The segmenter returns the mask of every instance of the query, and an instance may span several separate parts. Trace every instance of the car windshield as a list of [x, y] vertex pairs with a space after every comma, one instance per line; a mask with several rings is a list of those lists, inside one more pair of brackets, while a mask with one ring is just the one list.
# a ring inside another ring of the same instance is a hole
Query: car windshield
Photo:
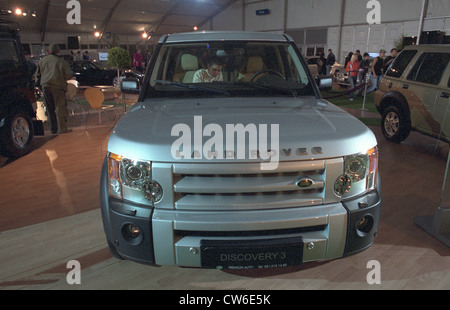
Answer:
[[267, 42], [215, 41], [211, 42], [166, 44], [161, 47], [151, 73], [147, 95], [154, 97], [185, 97], [220, 96], [315, 96], [314, 90], [302, 63], [296, 51], [291, 44], [279, 42]]

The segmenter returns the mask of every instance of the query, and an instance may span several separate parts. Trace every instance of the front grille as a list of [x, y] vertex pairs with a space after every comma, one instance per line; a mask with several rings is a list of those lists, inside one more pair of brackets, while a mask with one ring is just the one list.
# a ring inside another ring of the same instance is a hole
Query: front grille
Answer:
[[[260, 163], [238, 163], [214, 164], [210, 163], [194, 164], [173, 164], [173, 188], [175, 208], [179, 210], [212, 210], [216, 211], [233, 210], [250, 210], [284, 208], [309, 206], [323, 204], [326, 195], [327, 173], [327, 160], [310, 161], [280, 162], [277, 169], [272, 171], [260, 170]], [[301, 188], [295, 184], [302, 177], [312, 180], [313, 184], [309, 187]]]

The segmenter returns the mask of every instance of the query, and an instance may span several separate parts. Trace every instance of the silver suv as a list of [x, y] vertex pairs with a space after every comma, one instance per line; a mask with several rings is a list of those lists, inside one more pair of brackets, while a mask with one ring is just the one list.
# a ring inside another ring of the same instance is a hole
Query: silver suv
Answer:
[[[359, 120], [321, 98], [319, 87], [331, 87], [331, 77], [314, 79], [291, 37], [284, 35], [264, 33], [230, 32], [199, 32], [163, 36], [157, 46], [142, 86], [138, 102], [120, 120], [110, 136], [101, 176], [101, 206], [104, 228], [109, 247], [116, 257], [151, 264], [187, 266], [209, 268], [265, 268], [297, 265], [306, 262], [344, 257], [366, 249], [374, 242], [380, 217], [381, 199], [377, 144], [374, 134]], [[122, 92], [137, 92], [139, 83], [128, 79], [122, 82]]]
[[407, 138], [412, 129], [422, 133], [445, 141], [450, 142], [450, 68], [449, 64], [450, 56], [450, 45], [413, 45], [405, 48], [397, 57], [382, 79], [378, 90], [375, 95], [375, 104], [382, 117], [382, 130], [386, 139], [395, 142], [401, 142]]

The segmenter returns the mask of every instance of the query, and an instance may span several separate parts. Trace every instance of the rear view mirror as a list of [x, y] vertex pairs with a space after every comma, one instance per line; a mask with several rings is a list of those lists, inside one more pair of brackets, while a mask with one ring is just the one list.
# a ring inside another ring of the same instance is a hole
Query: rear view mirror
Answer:
[[316, 76], [316, 81], [318, 85], [320, 90], [331, 90], [333, 85], [333, 78], [330, 76]]
[[121, 92], [127, 94], [139, 94], [140, 90], [139, 87], [139, 83], [138, 79], [134, 78], [126, 78], [121, 81]]

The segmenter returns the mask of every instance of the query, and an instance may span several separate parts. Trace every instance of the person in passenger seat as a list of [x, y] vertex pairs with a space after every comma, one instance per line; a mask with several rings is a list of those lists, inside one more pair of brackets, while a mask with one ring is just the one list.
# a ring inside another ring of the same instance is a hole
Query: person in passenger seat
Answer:
[[196, 72], [193, 79], [193, 83], [206, 83], [210, 82], [223, 81], [223, 73], [222, 75], [223, 62], [217, 57], [211, 57], [208, 62], [207, 69], [201, 69], [197, 71]]

